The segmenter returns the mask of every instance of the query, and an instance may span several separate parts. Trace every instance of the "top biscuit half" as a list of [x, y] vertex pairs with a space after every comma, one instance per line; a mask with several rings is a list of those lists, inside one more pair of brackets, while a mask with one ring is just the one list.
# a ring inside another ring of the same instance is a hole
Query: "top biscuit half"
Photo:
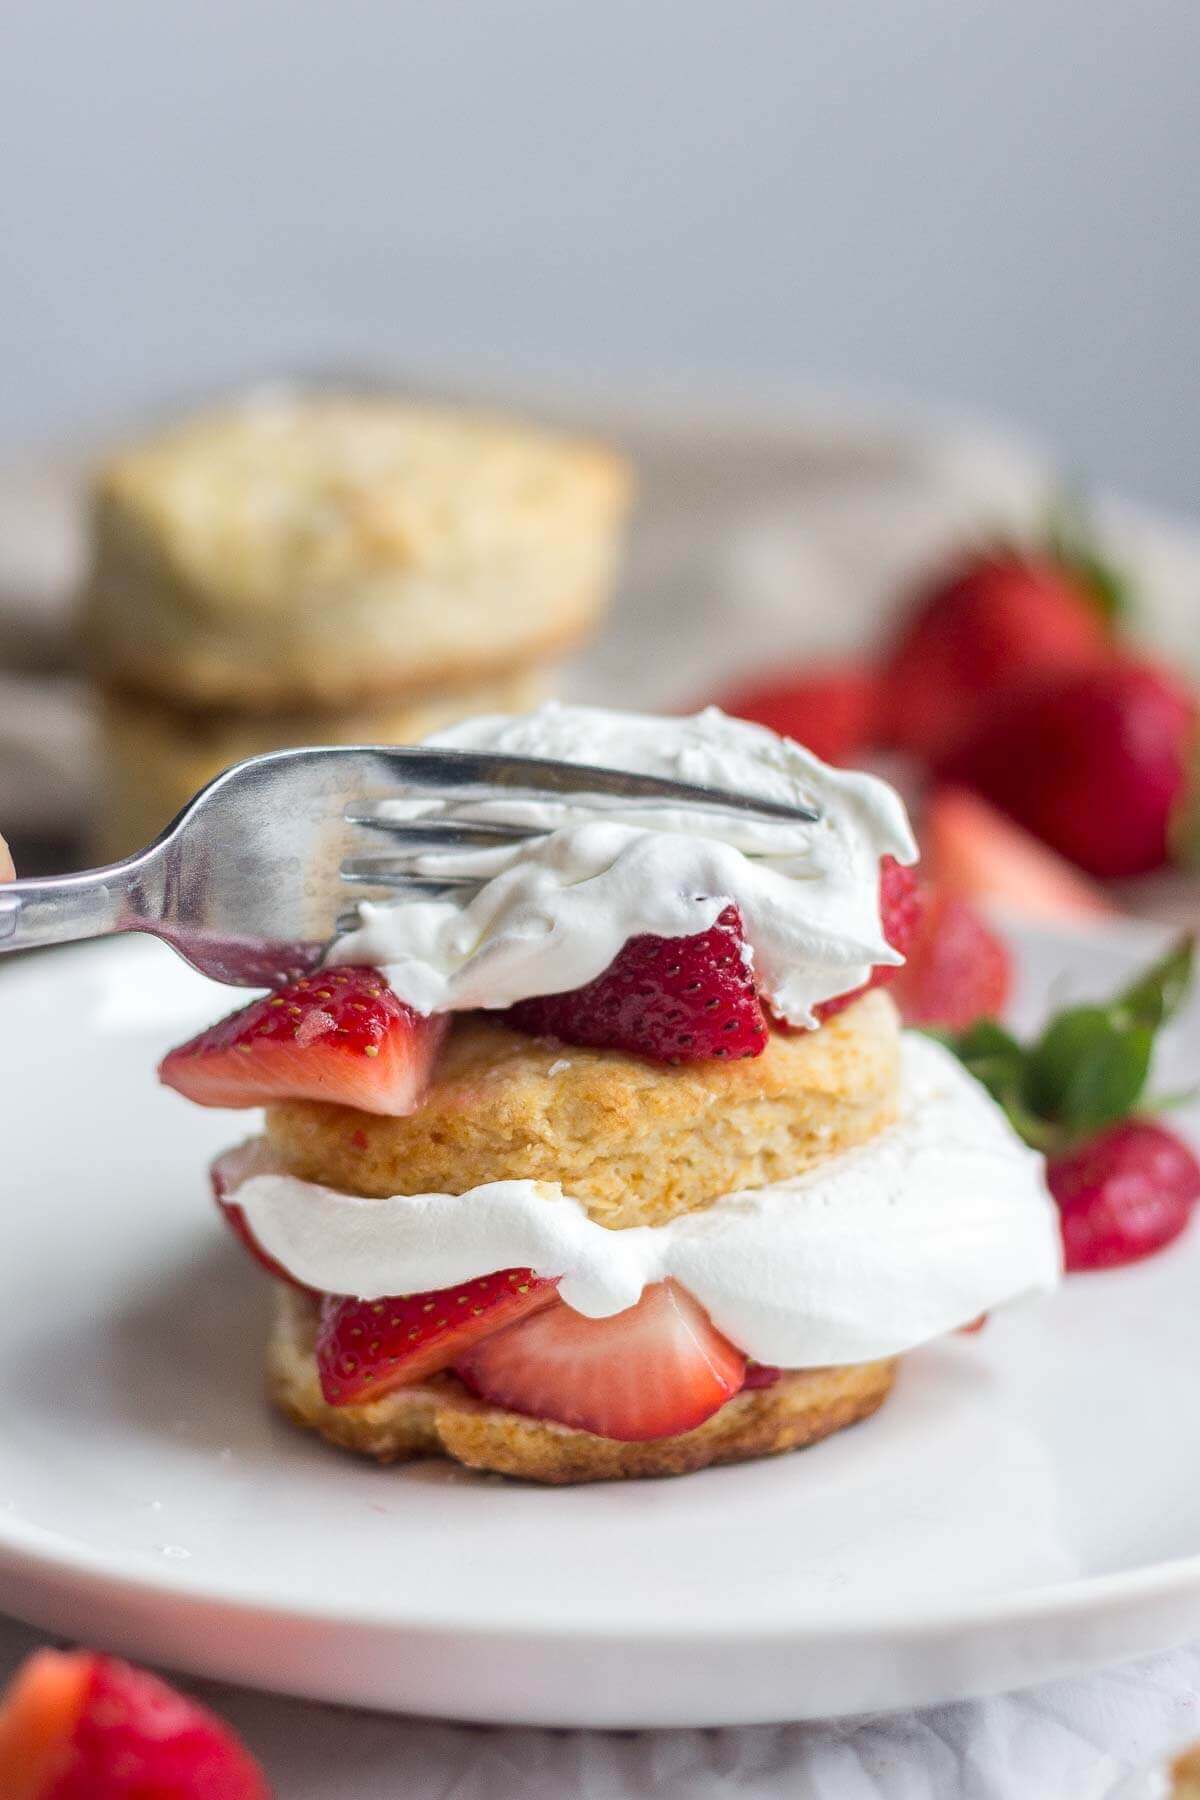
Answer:
[[203, 415], [114, 456], [98, 473], [93, 494], [93, 559], [83, 599], [82, 630], [93, 670], [103, 682], [197, 707], [259, 710], [340, 705], [452, 686], [553, 658], [585, 634], [607, 599], [632, 481], [624, 459], [600, 446], [487, 415], [379, 398], [269, 396]]

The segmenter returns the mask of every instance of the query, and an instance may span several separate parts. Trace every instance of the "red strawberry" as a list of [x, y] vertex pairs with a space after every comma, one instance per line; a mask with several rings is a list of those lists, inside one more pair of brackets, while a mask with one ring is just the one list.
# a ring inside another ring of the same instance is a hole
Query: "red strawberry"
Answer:
[[161, 1081], [200, 1105], [244, 1109], [280, 1099], [311, 1099], [335, 1102], [372, 1112], [400, 1116], [416, 1111], [424, 1096], [447, 1024], [446, 1016], [425, 1017], [399, 1000], [374, 968], [342, 967], [322, 971], [251, 1003], [168, 1054], [158, 1069]]
[[919, 596], [885, 659], [883, 712], [890, 742], [928, 761], [942, 756], [1006, 692], [1047, 674], [1092, 668], [1104, 660], [1109, 652], [1110, 635], [1091, 583], [1080, 572], [1045, 555], [1035, 556], [1002, 549], [973, 555]]
[[730, 904], [708, 931], [680, 939], [647, 934], [632, 938], [602, 974], [577, 990], [520, 1001], [506, 1016], [515, 1029], [580, 1045], [620, 1049], [657, 1061], [679, 1063], [721, 1058], [736, 1059], [761, 1055], [768, 1038], [766, 1022], [747, 960], [740, 913]]
[[475, 1393], [496, 1405], [625, 1442], [670, 1436], [699, 1426], [744, 1386], [746, 1357], [717, 1332], [699, 1304], [673, 1281], [648, 1286], [637, 1305], [615, 1316], [596, 1320], [585, 1318], [561, 1302], [483, 1341], [454, 1364], [457, 1373]]
[[782, 1369], [773, 1365], [765, 1365], [750, 1361], [747, 1365], [744, 1386], [745, 1390], [751, 1391], [769, 1388], [777, 1384], [783, 1373]]
[[905, 967], [897, 972], [891, 991], [906, 1024], [962, 1031], [982, 1018], [999, 1018], [1008, 1003], [1012, 984], [1012, 960], [1006, 944], [970, 902], [953, 896], [935, 895]]
[[235, 1199], [238, 1189], [255, 1175], [281, 1172], [281, 1165], [265, 1139], [260, 1137], [248, 1141], [219, 1155], [210, 1166], [210, 1184], [221, 1214], [235, 1236], [266, 1272], [305, 1292], [313, 1291], [298, 1281], [263, 1249], [249, 1228], [242, 1206]]
[[799, 742], [821, 758], [841, 765], [874, 743], [880, 683], [873, 669], [863, 661], [847, 661], [803, 666], [789, 674], [743, 683], [719, 696], [716, 703], [730, 715], [764, 725], [779, 734]]
[[1118, 911], [1101, 891], [1063, 859], [979, 797], [965, 789], [947, 786], [936, 789], [926, 808], [922, 833], [927, 864], [937, 891], [967, 899], [994, 898], [1032, 917], [1068, 921], [1119, 917]]
[[155, 1677], [118, 1660], [85, 1651], [62, 1652], [46, 1649], [32, 1655], [15, 1677], [0, 1709], [0, 1791], [6, 1800], [270, 1800], [271, 1791], [261, 1771], [234, 1734], [221, 1720]]
[[510, 1269], [470, 1281], [458, 1287], [372, 1301], [327, 1294], [323, 1299], [316, 1351], [323, 1396], [331, 1406], [358, 1404], [379, 1398], [398, 1387], [415, 1383], [449, 1366], [479, 1340], [552, 1303], [556, 1297], [556, 1282], [535, 1277], [529, 1269]]
[[1159, 867], [1168, 860], [1168, 835], [1173, 815], [1184, 796], [1196, 729], [1195, 697], [1163, 670], [1128, 660], [1101, 669], [1069, 674], [1013, 696], [990, 713], [943, 764], [939, 774], [976, 790], [1068, 859], [1096, 877], [1133, 876]]
[[[888, 855], [880, 860], [880, 915], [884, 939], [907, 958], [918, 931], [924, 911], [924, 903], [918, 880], [911, 870]], [[813, 1009], [819, 1022], [823, 1022], [843, 1010], [871, 988], [891, 983], [901, 970], [895, 965], [877, 965], [866, 983], [849, 992], [819, 1004]]]
[[1078, 1147], [1049, 1158], [1047, 1182], [1060, 1211], [1066, 1269], [1074, 1271], [1112, 1267], [1145, 1258], [1174, 1239], [1186, 1226], [1200, 1193], [1200, 1164], [1190, 1148], [1158, 1123], [1132, 1117], [1112, 1125]]

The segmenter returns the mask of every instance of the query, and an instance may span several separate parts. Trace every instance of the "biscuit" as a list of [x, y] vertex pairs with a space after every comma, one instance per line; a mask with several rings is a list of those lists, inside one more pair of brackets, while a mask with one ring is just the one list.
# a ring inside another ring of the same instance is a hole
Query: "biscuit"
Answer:
[[668, 1067], [612, 1050], [585, 1049], [515, 1032], [483, 1014], [457, 1018], [425, 1102], [413, 1116], [390, 1119], [323, 1102], [288, 1101], [267, 1110], [267, 1134], [288, 1173], [344, 1192], [370, 1197], [429, 1192], [461, 1193], [486, 1182], [523, 1178], [560, 1183], [599, 1224], [616, 1229], [659, 1224], [738, 1189], [764, 1186], [869, 1139], [895, 1119], [898, 1107], [900, 1026], [887, 994], [875, 989], [814, 1032], [772, 1033], [762, 1056]]
[[631, 482], [624, 459], [599, 446], [485, 414], [388, 398], [266, 395], [199, 416], [112, 457], [96, 478], [92, 512], [93, 561], [83, 600], [81, 627], [91, 666], [101, 683], [209, 708], [326, 710], [502, 676], [527, 664], [554, 658], [586, 632], [606, 600]]
[[545, 676], [531, 669], [463, 687], [428, 691], [420, 696], [337, 712], [247, 713], [186, 710], [147, 697], [111, 692], [100, 695], [98, 709], [98, 754], [105, 777], [92, 811], [89, 845], [96, 865], [117, 860], [149, 844], [208, 781], [241, 759], [274, 750], [311, 745], [411, 743], [466, 716], [496, 711], [524, 711], [544, 698]]
[[895, 1380], [896, 1360], [785, 1373], [772, 1387], [743, 1391], [699, 1427], [679, 1435], [651, 1441], [622, 1442], [497, 1408], [472, 1396], [451, 1372], [361, 1406], [332, 1407], [322, 1398], [314, 1351], [317, 1308], [310, 1297], [277, 1283], [277, 1313], [266, 1359], [271, 1399], [287, 1417], [338, 1445], [386, 1463], [442, 1455], [473, 1468], [551, 1485], [684, 1474], [715, 1464], [738, 1462], [801, 1448], [871, 1415], [884, 1402]]

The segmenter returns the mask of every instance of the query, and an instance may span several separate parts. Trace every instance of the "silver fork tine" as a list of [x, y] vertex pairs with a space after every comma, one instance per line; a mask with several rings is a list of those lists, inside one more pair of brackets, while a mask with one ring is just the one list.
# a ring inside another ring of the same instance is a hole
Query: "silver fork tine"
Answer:
[[470, 888], [478, 888], [483, 884], [478, 877], [458, 876], [425, 876], [414, 874], [410, 866], [396, 859], [380, 858], [347, 858], [341, 865], [340, 874], [344, 882], [384, 886], [394, 890], [412, 890], [428, 898], [434, 893], [448, 893]]
[[500, 848], [547, 834], [545, 828], [482, 822], [464, 823], [454, 819], [425, 819], [409, 822], [387, 819], [360, 813], [347, 813], [345, 823], [383, 832], [412, 852], [424, 850], [451, 850], [463, 848]]
[[[594, 797], [647, 804], [671, 800], [707, 812], [733, 812], [808, 823], [820, 822], [816, 809], [642, 774], [525, 756], [420, 746], [387, 751], [388, 768], [399, 785], [412, 790], [412, 797], [434, 797], [442, 791], [462, 801], [495, 798], [496, 788], [504, 789], [509, 798]], [[386, 829], [385, 820], [371, 817], [371, 823]]]

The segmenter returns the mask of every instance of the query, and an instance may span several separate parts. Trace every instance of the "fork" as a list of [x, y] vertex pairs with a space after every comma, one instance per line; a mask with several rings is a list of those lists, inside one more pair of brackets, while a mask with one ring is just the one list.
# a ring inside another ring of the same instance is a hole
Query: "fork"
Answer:
[[[396, 819], [380, 809], [393, 801], [567, 800], [625, 814], [667, 802], [714, 814], [815, 823], [820, 815], [812, 809], [641, 774], [530, 757], [419, 746], [289, 749], [241, 761], [206, 786], [152, 845], [120, 863], [76, 874], [16, 881], [0, 889], [0, 953], [139, 930], [159, 937], [203, 975], [232, 986], [261, 988], [281, 985], [319, 967], [333, 940], [359, 923], [348, 899], [438, 898], [479, 888], [477, 877], [424, 875], [413, 870], [412, 859], [433, 849], [500, 848], [546, 834], [548, 828], [438, 816]], [[393, 840], [386, 854], [378, 853], [379, 833]]]

